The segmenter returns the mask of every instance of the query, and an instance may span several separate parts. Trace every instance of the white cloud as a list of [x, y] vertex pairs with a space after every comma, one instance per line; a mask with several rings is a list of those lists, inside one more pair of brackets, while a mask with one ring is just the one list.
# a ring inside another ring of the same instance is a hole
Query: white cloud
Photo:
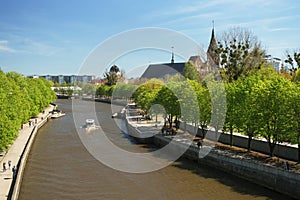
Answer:
[[61, 50], [61, 48], [55, 47], [51, 45], [41, 42], [37, 42], [30, 39], [24, 39], [23, 42], [20, 47], [22, 50], [20, 51], [27, 53], [41, 55], [46, 56], [50, 56], [56, 53]]
[[8, 46], [8, 41], [6, 40], [0, 40], [0, 51], [11, 53], [14, 53], [16, 51], [14, 49]]

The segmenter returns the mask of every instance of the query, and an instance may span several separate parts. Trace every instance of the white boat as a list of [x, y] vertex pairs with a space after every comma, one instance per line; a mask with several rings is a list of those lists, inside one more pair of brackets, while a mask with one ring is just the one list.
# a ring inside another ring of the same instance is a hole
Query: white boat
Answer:
[[56, 110], [52, 111], [51, 115], [52, 113], [51, 118], [54, 118], [52, 119], [57, 118], [64, 116], [66, 114], [64, 113], [63, 112], [58, 110]]
[[87, 131], [98, 129], [100, 126], [96, 126], [95, 124], [95, 120], [93, 119], [86, 119], [85, 128]]

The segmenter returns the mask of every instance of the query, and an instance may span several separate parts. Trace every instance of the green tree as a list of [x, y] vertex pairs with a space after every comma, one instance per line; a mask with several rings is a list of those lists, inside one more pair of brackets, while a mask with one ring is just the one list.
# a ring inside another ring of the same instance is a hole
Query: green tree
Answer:
[[20, 89], [13, 79], [8, 78], [1, 70], [0, 72], [0, 100], [1, 104], [0, 115], [0, 150], [3, 150], [7, 148], [17, 136], [17, 132], [20, 126], [22, 121], [19, 117], [20, 111], [18, 106], [20, 105], [21, 90]]
[[230, 134], [230, 146], [233, 146], [233, 130], [237, 128], [238, 112], [238, 105], [241, 105], [240, 101], [242, 100], [238, 97], [237, 89], [237, 85], [236, 82], [231, 82], [233, 83], [228, 83], [225, 85], [226, 91], [226, 97], [227, 109], [225, 122], [224, 127], [225, 130], [229, 130]]
[[293, 120], [290, 122], [292, 126], [292, 135], [290, 138], [292, 143], [294, 143], [298, 144], [298, 163], [300, 163], [300, 87], [299, 82], [297, 83], [292, 83], [291, 92], [291, 97], [290, 102], [292, 106], [292, 114]]
[[214, 81], [208, 81], [207, 84], [208, 89], [210, 93], [211, 107], [211, 117], [210, 126], [214, 127], [215, 131], [215, 138], [213, 139], [217, 139], [218, 135], [218, 132], [224, 125], [226, 114], [226, 93], [224, 83], [221, 81], [212, 80]]
[[202, 85], [195, 81], [188, 81], [191, 86], [193, 89], [195, 91], [198, 103], [199, 113], [199, 124], [201, 128], [201, 132], [204, 139], [205, 137], [207, 132], [207, 128], [209, 124], [211, 117], [211, 104], [209, 90], [205, 87], [202, 86]]
[[51, 84], [44, 79], [36, 79], [26, 78], [15, 72], [9, 72], [6, 74], [0, 71], [0, 100], [1, 104], [0, 111], [0, 150], [6, 149], [13, 141], [16, 137], [19, 129], [21, 125], [25, 122], [32, 116], [34, 116], [48, 106], [50, 102], [54, 101], [56, 98], [54, 91], [51, 90]]
[[176, 97], [179, 105], [178, 112], [178, 113], [175, 120], [176, 122], [179, 118], [180, 119], [185, 123], [190, 123], [194, 124], [195, 131], [194, 132], [196, 135], [199, 125], [198, 126], [199, 120], [199, 106], [196, 93], [191, 84], [192, 81], [186, 80], [188, 81], [174, 82], [170, 82], [169, 87], [172, 91]]
[[250, 71], [255, 70], [260, 68], [260, 66], [264, 61], [264, 50], [262, 50], [261, 46], [256, 37], [248, 30], [240, 28], [232, 28], [227, 31], [223, 33], [220, 41], [218, 41], [218, 47], [217, 52], [220, 56], [220, 63], [223, 69], [223, 75], [225, 79], [230, 82], [237, 80], [242, 76], [247, 76]]
[[291, 52], [292, 51], [287, 51], [286, 53], [287, 57], [285, 61], [283, 61], [287, 64], [291, 74], [293, 75], [297, 70], [298, 68], [299, 70], [300, 62], [300, 49], [296, 49]]
[[168, 85], [163, 86], [158, 92], [154, 101], [155, 104], [159, 104], [160, 105], [164, 108], [166, 112], [166, 116], [164, 116], [165, 120], [165, 127], [167, 120], [169, 123], [169, 127], [172, 127], [172, 124], [174, 116], [177, 116], [177, 118], [180, 114], [180, 107], [178, 98], [176, 96], [170, 88], [169, 88], [172, 83], [168, 83]]
[[292, 88], [290, 81], [276, 74], [275, 76], [269, 79], [262, 80], [259, 86], [259, 98], [257, 99], [257, 103], [260, 108], [260, 112], [261, 116], [258, 121], [261, 121], [260, 135], [264, 137], [268, 142], [270, 150], [270, 154], [271, 158], [274, 154], [275, 145], [288, 139], [289, 134], [292, 129], [292, 112], [291, 114], [292, 108], [291, 100], [292, 94], [289, 88]]
[[84, 94], [91, 95], [95, 95], [96, 93], [97, 85], [96, 85], [89, 83], [82, 83], [81, 89], [82, 87], [82, 93]]
[[21, 76], [19, 73], [15, 72], [8, 72], [6, 75], [7, 77], [17, 84], [21, 91], [20, 95], [19, 100], [15, 106], [19, 108], [20, 112], [19, 114], [19, 118], [20, 118], [22, 123], [25, 123], [31, 117], [30, 112], [30, 106], [29, 101], [30, 103], [30, 98], [28, 92], [28, 91], [30, 88], [26, 79], [26, 77]]
[[115, 65], [113, 65], [110, 69], [109, 71], [104, 73], [105, 84], [110, 86], [115, 85], [116, 85], [118, 81], [123, 81], [125, 77], [125, 75], [124, 71], [120, 71], [118, 67]]
[[248, 151], [251, 151], [251, 145], [253, 137], [257, 136], [259, 132], [261, 124], [256, 120], [260, 117], [259, 108], [257, 104], [257, 100], [259, 97], [259, 90], [255, 90], [259, 85], [259, 79], [257, 75], [253, 75], [248, 77], [244, 80], [240, 80], [236, 82], [235, 93], [235, 98], [239, 100], [236, 109], [236, 113], [237, 113], [235, 121], [238, 130], [239, 130], [243, 133], [248, 136], [248, 142], [247, 147]]
[[162, 81], [158, 79], [150, 79], [150, 80], [146, 82], [136, 89], [134, 93], [133, 94], [134, 99], [137, 104], [140, 105], [143, 110], [147, 112], [146, 113], [147, 115], [149, 110], [154, 104], [154, 103], [156, 96], [158, 92], [163, 86], [164, 85], [163, 81]]
[[193, 80], [195, 80], [200, 83], [202, 82], [202, 78], [200, 74], [196, 69], [194, 65], [190, 62], [186, 62], [183, 71], [183, 76], [188, 79]]
[[295, 82], [300, 82], [300, 68], [298, 68], [295, 72], [292, 77], [292, 81]]

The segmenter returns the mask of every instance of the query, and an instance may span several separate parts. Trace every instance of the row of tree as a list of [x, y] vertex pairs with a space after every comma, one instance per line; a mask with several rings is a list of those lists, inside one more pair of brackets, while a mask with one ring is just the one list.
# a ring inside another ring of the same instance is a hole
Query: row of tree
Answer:
[[56, 95], [51, 89], [52, 84], [44, 79], [36, 78], [33, 79], [25, 77], [15, 72], [11, 72], [5, 73], [0, 70], [0, 100], [1, 104], [0, 113], [0, 150], [6, 149], [13, 141], [17, 136], [19, 130], [22, 124], [27, 122], [31, 117], [35, 116], [49, 106], [49, 103], [56, 101]]
[[[218, 41], [215, 53], [219, 58], [220, 62], [218, 66], [210, 66], [210, 68], [219, 69], [212, 74], [202, 78], [191, 63], [186, 63], [183, 73], [184, 78], [179, 75], [162, 80], [156, 79], [152, 79], [139, 85], [135, 85], [119, 83], [115, 86], [100, 86], [97, 91], [98, 95], [112, 96], [116, 98], [134, 99], [147, 114], [155, 114], [162, 113], [171, 128], [173, 122], [179, 120], [187, 122], [194, 123], [196, 128], [200, 125], [204, 137], [206, 137], [206, 130], [208, 126], [214, 127], [216, 132], [221, 129], [228, 130], [231, 134], [231, 144], [233, 144], [232, 135], [233, 131], [238, 131], [248, 136], [248, 150], [251, 151], [251, 142], [254, 137], [262, 137], [267, 140], [270, 148], [270, 155], [273, 156], [276, 144], [283, 142], [298, 144], [298, 158], [300, 162], [300, 91], [299, 87], [300, 75], [299, 65], [300, 61], [300, 53], [296, 50], [292, 53], [287, 53], [286, 66], [289, 65], [289, 68], [285, 68], [278, 73], [272, 68], [272, 64], [267, 64], [265, 58], [265, 50], [261, 46], [257, 39], [249, 30], [235, 28], [223, 33], [223, 37]], [[221, 75], [223, 82], [219, 81]]]
[[120, 83], [115, 86], [100, 86], [97, 90], [97, 95], [112, 96], [115, 98], [133, 99], [144, 110], [146, 115], [164, 114], [169, 127], [172, 127], [174, 122], [179, 120], [195, 124], [196, 127], [200, 126], [204, 137], [206, 136], [208, 126], [214, 127], [216, 131], [223, 129], [231, 132], [231, 144], [233, 144], [232, 134], [235, 130], [248, 136], [248, 150], [251, 151], [251, 142], [254, 137], [262, 137], [267, 140], [270, 148], [270, 155], [273, 156], [275, 145], [279, 143], [286, 142], [300, 145], [300, 91], [299, 82], [294, 82], [286, 78], [277, 72], [270, 66], [262, 66], [259, 70], [251, 71], [248, 75], [235, 81], [222, 83], [213, 79], [204, 79], [205, 84], [196, 80], [185, 79], [178, 75], [176, 75], [165, 82], [159, 79], [152, 79], [140, 85], [136, 85]]

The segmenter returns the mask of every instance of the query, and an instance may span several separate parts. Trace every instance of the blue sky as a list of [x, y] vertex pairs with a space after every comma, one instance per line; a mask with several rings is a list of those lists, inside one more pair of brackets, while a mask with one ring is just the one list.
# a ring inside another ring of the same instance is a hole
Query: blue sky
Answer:
[[[213, 19], [215, 23], [215, 31], [217, 36], [232, 27], [240, 27], [249, 29], [258, 37], [268, 54], [284, 59], [286, 49], [300, 49], [300, 1], [294, 0], [250, 0], [246, 1], [234, 0], [163, 0], [140, 1], [126, 0], [112, 0], [108, 1], [100, 0], [73, 1], [69, 0], [12, 0], [8, 1], [2, 0], [0, 8], [0, 66], [3, 71], [16, 71], [25, 75], [40, 74], [76, 74], [87, 56], [98, 45], [109, 38], [122, 32], [137, 28], [152, 27], [171, 29], [186, 35], [196, 41], [206, 50], [209, 43]], [[139, 60], [140, 65], [152, 62], [167, 62], [171, 59], [167, 52], [155, 53], [145, 51], [148, 55]], [[112, 61], [125, 71], [132, 64], [124, 59]], [[143, 57], [140, 51], [139, 56]], [[100, 66], [106, 68], [110, 66]]]

